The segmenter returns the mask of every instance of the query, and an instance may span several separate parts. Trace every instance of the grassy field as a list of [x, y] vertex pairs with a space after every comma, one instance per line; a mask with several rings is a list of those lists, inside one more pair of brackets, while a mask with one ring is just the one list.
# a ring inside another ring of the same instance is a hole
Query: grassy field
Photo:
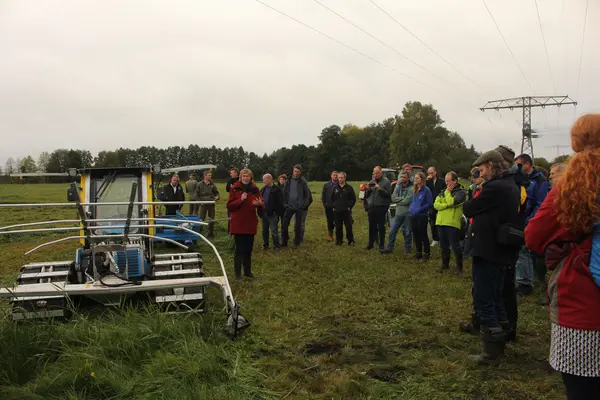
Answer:
[[[326, 223], [319, 199], [321, 183], [310, 183], [315, 199], [309, 213], [304, 244], [297, 249], [263, 252], [261, 235], [256, 236], [253, 268], [258, 279], [231, 283], [244, 315], [253, 323], [236, 342], [223, 333], [225, 318], [219, 292], [208, 292], [212, 300], [206, 315], [166, 316], [151, 310], [108, 310], [100, 314], [78, 315], [68, 322], [41, 322], [17, 324], [10, 322], [6, 304], [0, 322], [0, 399], [424, 399], [564, 399], [560, 376], [548, 367], [549, 324], [545, 307], [539, 305], [541, 294], [520, 301], [519, 342], [508, 345], [503, 363], [496, 369], [469, 365], [467, 355], [480, 352], [480, 339], [459, 333], [458, 322], [471, 314], [469, 262], [462, 276], [438, 273], [439, 249], [435, 247], [430, 262], [416, 262], [397, 251], [389, 256], [366, 250], [367, 230], [366, 214], [359, 205], [354, 211], [357, 247], [338, 247], [326, 241]], [[11, 284], [22, 264], [33, 261], [73, 259], [75, 244], [61, 244], [25, 257], [23, 253], [41, 242], [41, 237], [0, 237], [0, 276], [3, 284]], [[0, 185], [0, 202], [65, 202], [66, 185]], [[74, 217], [73, 210], [40, 208], [23, 210], [0, 209], [0, 225], [23, 221]], [[233, 275], [231, 245], [225, 232], [226, 224], [217, 226], [215, 242], [227, 264], [229, 276]], [[202, 247], [208, 272], [220, 272], [206, 248]], [[217, 205], [217, 219], [225, 216], [224, 199]]]

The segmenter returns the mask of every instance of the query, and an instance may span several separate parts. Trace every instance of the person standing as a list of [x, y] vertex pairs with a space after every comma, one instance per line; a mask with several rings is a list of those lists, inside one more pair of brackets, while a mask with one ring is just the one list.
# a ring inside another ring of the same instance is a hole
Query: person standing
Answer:
[[454, 253], [456, 260], [456, 268], [455, 273], [460, 274], [463, 268], [463, 256], [460, 244], [460, 233], [462, 221], [463, 209], [462, 205], [466, 200], [466, 193], [458, 182], [458, 175], [453, 171], [446, 173], [445, 180], [445, 184], [446, 188], [435, 198], [434, 207], [437, 212], [436, 223], [439, 235], [442, 258], [440, 272], [449, 268], [451, 253], [451, 248]]
[[[309, 195], [309, 200], [307, 205], [303, 211], [301, 222], [301, 233], [300, 240], [301, 244], [304, 240], [304, 237], [306, 225], [306, 222], [308, 214], [308, 209], [313, 202], [313, 198], [311, 190], [310, 191], [310, 187], [308, 191]], [[297, 216], [293, 217], [297, 219]]]
[[563, 176], [550, 192], [534, 217], [530, 219], [525, 231], [525, 240], [528, 248], [537, 253], [546, 253], [546, 266], [551, 272], [548, 288], [551, 334], [549, 361], [552, 368], [561, 373], [568, 400], [600, 399], [600, 291], [600, 272], [595, 247], [597, 243], [597, 234], [600, 211], [600, 114], [586, 114], [576, 120], [571, 130], [571, 144], [575, 153], [571, 158]]
[[[239, 170], [236, 168], [230, 168], [229, 173], [231, 178], [227, 181], [226, 186], [226, 192], [229, 193], [232, 185], [236, 182], [239, 181]], [[227, 227], [228, 235], [230, 235], [230, 214], [228, 209], [227, 212], [228, 222]]]
[[274, 183], [272, 175], [267, 173], [263, 177], [263, 181], [264, 187], [260, 190], [264, 205], [264, 211], [262, 217], [262, 227], [263, 249], [267, 250], [269, 247], [269, 233], [271, 233], [274, 249], [279, 251], [280, 245], [278, 226], [279, 217], [283, 215], [284, 211], [284, 206], [283, 191], [279, 186]]
[[[164, 201], [170, 202], [179, 201], [185, 201], [185, 195], [183, 189], [180, 184], [178, 175], [174, 174], [171, 178], [170, 183], [164, 186], [163, 190], [164, 196]], [[176, 215], [177, 213], [183, 206], [182, 204], [170, 204], [165, 206], [165, 215]]]
[[254, 182], [252, 171], [246, 168], [240, 171], [240, 179], [231, 185], [227, 203], [227, 208], [230, 212], [231, 216], [231, 233], [234, 237], [235, 243], [234, 272], [237, 280], [242, 280], [242, 266], [243, 268], [244, 276], [248, 278], [253, 278], [256, 276], [252, 273], [251, 266], [252, 262], [251, 258], [254, 244], [254, 238], [257, 232], [258, 216], [263, 214], [264, 204], [258, 188]]
[[369, 238], [367, 250], [373, 249], [375, 241], [378, 240], [380, 250], [384, 249], [385, 241], [386, 217], [391, 201], [391, 184], [389, 180], [383, 176], [383, 172], [381, 166], [376, 166], [373, 171], [373, 178], [369, 183], [365, 193], [365, 199], [368, 216], [369, 226]]
[[331, 174], [331, 180], [325, 183], [323, 187], [322, 192], [321, 199], [325, 210], [326, 220], [327, 220], [328, 236], [329, 241], [333, 241], [333, 236], [334, 224], [335, 226], [333, 207], [331, 194], [334, 189], [338, 184], [338, 172], [334, 170]]
[[426, 185], [425, 173], [419, 172], [414, 175], [414, 184], [412, 198], [409, 208], [409, 214], [411, 219], [412, 231], [416, 249], [415, 259], [424, 259], [426, 262], [430, 257], [430, 243], [427, 231], [429, 212], [433, 204], [433, 199], [431, 190]]
[[[189, 180], [185, 184], [186, 189], [186, 193], [188, 193], [189, 199], [191, 201], [197, 201], [196, 192], [197, 187], [198, 183], [196, 174], [192, 173]], [[199, 208], [199, 204], [189, 204], [189, 211], [191, 215], [197, 215]]]
[[332, 211], [334, 216], [336, 235], [336, 245], [341, 245], [343, 240], [343, 225], [346, 229], [346, 237], [349, 245], [354, 246], [355, 242], [353, 232], [353, 224], [351, 211], [356, 202], [356, 195], [353, 187], [346, 182], [346, 172], [339, 172], [337, 175], [337, 182], [335, 186], [331, 191], [329, 200], [332, 205]]
[[390, 230], [387, 247], [380, 252], [384, 254], [392, 252], [395, 245], [396, 237], [398, 230], [402, 229], [404, 238], [405, 254], [410, 254], [412, 244], [411, 223], [409, 209], [414, 191], [414, 187], [410, 180], [410, 176], [408, 171], [403, 171], [400, 176], [400, 182], [398, 182], [392, 194], [391, 201], [392, 204], [396, 204], [395, 216], [392, 222], [392, 226]]
[[[516, 159], [516, 163], [522, 166], [522, 171], [528, 176], [529, 184], [526, 189], [527, 196], [525, 226], [531, 218], [533, 218], [544, 200], [549, 190], [549, 185], [543, 174], [534, 167], [532, 158], [526, 154], [521, 154]], [[520, 250], [516, 266], [517, 293], [522, 296], [527, 296], [531, 295], [533, 287], [534, 267], [538, 262], [536, 255], [533, 253], [524, 245]], [[536, 268], [537, 274], [537, 278], [543, 284], [545, 281], [545, 275], [546, 271], [541, 271], [541, 268]]]
[[498, 365], [506, 343], [506, 332], [509, 324], [503, 298], [503, 287], [506, 274], [505, 270], [514, 260], [515, 246], [502, 238], [503, 227], [509, 227], [517, 220], [520, 201], [520, 192], [512, 176], [505, 173], [508, 165], [498, 151], [492, 150], [482, 154], [473, 165], [479, 168], [481, 175], [485, 181], [481, 194], [463, 204], [463, 213], [468, 218], [473, 218], [472, 231], [473, 235], [472, 252], [472, 270], [474, 285], [474, 300], [475, 312], [478, 318], [483, 341], [483, 350], [481, 354], [468, 356], [470, 360], [481, 364]]
[[550, 178], [550, 185], [555, 186], [561, 177], [564, 173], [566, 169], [566, 164], [562, 163], [556, 163], [551, 166], [549, 180]]
[[[203, 180], [197, 184], [196, 195], [198, 201], [215, 201], [219, 200], [220, 196], [219, 192], [216, 186], [212, 181], [212, 175], [210, 171], [204, 171]], [[214, 229], [215, 209], [215, 204], [202, 204], [200, 208], [200, 220], [204, 222], [208, 214], [208, 238], [214, 238]]]
[[[428, 168], [427, 185], [430, 190], [432, 194], [433, 199], [436, 199], [439, 195], [446, 187], [444, 180], [440, 179], [437, 172], [436, 168], [432, 166]], [[439, 234], [436, 223], [437, 217], [437, 210], [432, 206], [429, 212], [429, 222], [431, 230], [432, 235], [432, 239], [431, 246], [434, 246], [439, 243]]]
[[285, 174], [280, 174], [278, 178], [278, 184], [281, 189], [283, 189], [284, 188], [287, 181], [287, 175]]
[[284, 187], [284, 204], [285, 210], [282, 227], [282, 247], [287, 247], [289, 239], [289, 227], [292, 217], [295, 217], [294, 230], [294, 247], [300, 246], [302, 235], [302, 218], [304, 213], [308, 208], [310, 200], [310, 190], [306, 180], [301, 176], [302, 168], [299, 164], [294, 166], [293, 175]]

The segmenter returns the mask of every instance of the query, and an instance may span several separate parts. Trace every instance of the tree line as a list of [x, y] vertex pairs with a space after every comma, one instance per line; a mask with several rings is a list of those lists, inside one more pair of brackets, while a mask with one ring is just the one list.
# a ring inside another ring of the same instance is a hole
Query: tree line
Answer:
[[[349, 124], [343, 126], [333, 125], [324, 128], [319, 135], [319, 144], [308, 146], [302, 144], [278, 149], [269, 154], [265, 153], [261, 155], [247, 151], [242, 147], [202, 147], [193, 143], [187, 147], [175, 146], [164, 148], [145, 146], [134, 149], [123, 148], [100, 151], [95, 158], [88, 150], [62, 149], [40, 154], [36, 162], [31, 155], [17, 160], [9, 158], [3, 170], [4, 175], [32, 172], [65, 172], [70, 168], [151, 166], [159, 164], [163, 168], [207, 163], [217, 165], [212, 176], [217, 179], [227, 178], [230, 167], [249, 167], [258, 177], [268, 172], [276, 176], [282, 173], [290, 174], [294, 165], [301, 164], [306, 177], [311, 180], [327, 180], [332, 170], [344, 170], [352, 181], [368, 179], [375, 165], [395, 168], [407, 162], [414, 165], [435, 166], [441, 172], [454, 170], [461, 176], [468, 176], [473, 161], [479, 155], [472, 145], [467, 146], [459, 133], [447, 129], [440, 115], [432, 105], [418, 102], [407, 102], [400, 114], [363, 127]], [[550, 166], [546, 160], [536, 158], [536, 163], [545, 167]]]

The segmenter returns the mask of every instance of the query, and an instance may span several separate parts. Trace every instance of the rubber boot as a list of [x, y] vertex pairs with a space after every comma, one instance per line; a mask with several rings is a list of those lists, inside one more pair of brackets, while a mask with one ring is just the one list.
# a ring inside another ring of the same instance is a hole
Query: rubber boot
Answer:
[[508, 342], [515, 342], [516, 340], [516, 328], [512, 327], [509, 321], [501, 321], [500, 324], [505, 335], [505, 341]]
[[440, 272], [442, 272], [446, 269], [449, 269], [450, 259], [450, 250], [442, 250], [441, 253], [441, 263]]
[[234, 268], [236, 280], [241, 280], [243, 279], [241, 274], [242, 272], [243, 256], [241, 255], [235, 255], [234, 262]]
[[500, 364], [505, 345], [504, 333], [501, 327], [489, 328], [482, 325], [481, 330], [483, 338], [483, 350], [481, 354], [475, 355], [469, 355], [469, 360], [481, 365], [489, 365], [496, 366]]
[[480, 328], [479, 321], [475, 314], [473, 314], [471, 320], [472, 321], [462, 321], [459, 323], [459, 327], [460, 331], [466, 333], [470, 334], [475, 335], [480, 331]]
[[252, 274], [251, 269], [251, 254], [247, 254], [243, 256], [243, 262], [244, 276], [245, 276], [249, 278], [253, 278], [256, 277]]
[[456, 255], [456, 269], [454, 273], [458, 275], [458, 274], [462, 274], [463, 270], [463, 257], [462, 253], [458, 253], [460, 254]]

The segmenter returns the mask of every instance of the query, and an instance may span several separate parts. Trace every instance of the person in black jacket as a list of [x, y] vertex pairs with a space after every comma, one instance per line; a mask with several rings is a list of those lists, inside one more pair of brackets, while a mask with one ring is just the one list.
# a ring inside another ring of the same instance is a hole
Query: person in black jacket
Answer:
[[282, 226], [282, 247], [287, 247], [289, 239], [289, 226], [293, 216], [294, 218], [294, 247], [298, 247], [303, 239], [302, 222], [304, 214], [307, 212], [312, 196], [306, 180], [301, 176], [303, 168], [299, 165], [295, 165], [293, 171], [293, 175], [286, 184], [284, 188], [284, 203], [285, 211]]
[[[169, 184], [165, 185], [163, 189], [164, 196], [161, 200], [169, 202], [174, 201], [185, 201], [185, 195], [182, 187], [179, 183], [179, 179], [178, 175], [173, 175]], [[171, 204], [165, 206], [166, 210], [166, 215], [176, 215], [178, 210], [180, 210], [183, 206], [183, 204]]]
[[[426, 185], [432, 193], [432, 198], [435, 200], [439, 195], [442, 192], [446, 189], [446, 185], [444, 180], [439, 177], [436, 168], [432, 166], [428, 168]], [[437, 214], [437, 210], [432, 207], [429, 212], [429, 221], [432, 234], [432, 241], [431, 246], [435, 246], [439, 241], [439, 236], [438, 229], [436, 224]]]
[[[230, 179], [227, 181], [226, 186], [226, 192], [228, 192], [229, 193], [233, 184], [239, 181], [239, 170], [236, 168], [230, 168], [229, 172], [230, 174]], [[230, 212], [231, 211], [227, 210], [228, 224], [227, 229], [229, 235], [230, 229]]]
[[346, 176], [345, 172], [339, 172], [337, 176], [338, 182], [331, 192], [329, 199], [332, 205], [332, 210], [334, 214], [336, 235], [336, 245], [341, 245], [343, 238], [343, 224], [346, 228], [346, 237], [350, 246], [355, 244], [352, 226], [353, 223], [352, 218], [351, 211], [356, 202], [356, 197], [354, 189], [352, 186], [346, 183]]
[[261, 194], [264, 202], [264, 211], [262, 217], [262, 225], [263, 247], [265, 250], [269, 248], [269, 230], [272, 237], [274, 249], [277, 250], [280, 248], [280, 243], [278, 229], [278, 223], [279, 219], [284, 213], [284, 204], [283, 191], [279, 186], [274, 183], [272, 175], [267, 173], [263, 177], [264, 186], [261, 190]]
[[333, 233], [335, 222], [334, 220], [333, 205], [331, 201], [331, 194], [333, 190], [338, 184], [338, 172], [334, 170], [331, 174], [331, 180], [325, 183], [322, 190], [321, 200], [325, 209], [325, 213], [327, 221], [328, 233], [328, 237], [329, 241], [333, 241]]
[[468, 356], [471, 360], [483, 364], [498, 365], [504, 349], [506, 336], [505, 330], [510, 328], [503, 300], [503, 286], [507, 267], [514, 262], [515, 245], [509, 242], [502, 233], [507, 226], [515, 223], [519, 211], [520, 194], [512, 176], [505, 173], [507, 164], [500, 153], [494, 149], [482, 154], [473, 165], [478, 167], [485, 182], [481, 194], [463, 204], [463, 213], [468, 218], [473, 218], [472, 227], [473, 240], [472, 245], [472, 273], [474, 284], [474, 304], [483, 337], [483, 351], [481, 355]]

